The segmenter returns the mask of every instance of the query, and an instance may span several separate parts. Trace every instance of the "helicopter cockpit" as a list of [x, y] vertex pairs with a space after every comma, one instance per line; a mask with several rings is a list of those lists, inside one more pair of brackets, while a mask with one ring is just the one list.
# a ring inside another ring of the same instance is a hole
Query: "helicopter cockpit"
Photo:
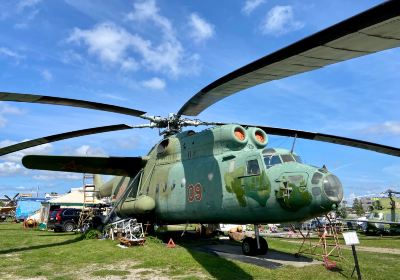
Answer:
[[263, 156], [265, 164], [267, 168], [267, 169], [277, 164], [281, 164], [287, 162], [295, 162], [302, 163], [301, 157], [293, 153], [291, 153], [287, 150], [281, 149], [273, 149], [269, 148], [271, 149], [265, 149], [263, 152]]

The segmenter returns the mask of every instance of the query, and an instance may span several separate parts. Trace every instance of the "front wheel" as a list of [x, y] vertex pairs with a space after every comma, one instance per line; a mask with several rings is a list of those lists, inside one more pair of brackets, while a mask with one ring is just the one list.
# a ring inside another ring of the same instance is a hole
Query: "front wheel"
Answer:
[[256, 255], [257, 247], [257, 245], [256, 240], [250, 237], [246, 237], [242, 242], [242, 251], [244, 255], [252, 256]]

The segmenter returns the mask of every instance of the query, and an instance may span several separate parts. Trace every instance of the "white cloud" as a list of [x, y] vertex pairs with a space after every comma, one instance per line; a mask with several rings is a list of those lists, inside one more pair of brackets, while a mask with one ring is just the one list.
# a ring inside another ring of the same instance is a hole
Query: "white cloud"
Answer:
[[[47, 143], [38, 146], [19, 151], [9, 154], [2, 156], [2, 159], [7, 161], [14, 162], [21, 162], [22, 157], [28, 154], [48, 154], [52, 151], [53, 147], [51, 143]], [[12, 145], [18, 143], [18, 142], [10, 140], [2, 140], [4, 141], [0, 141], [0, 147], [4, 147]], [[27, 141], [30, 139], [25, 139], [20, 142], [23, 142]]]
[[175, 36], [171, 22], [167, 18], [163, 16], [159, 13], [159, 9], [156, 5], [155, 0], [147, 0], [143, 1], [134, 3], [134, 10], [126, 15], [127, 20], [146, 22], [144, 21], [151, 21], [163, 29], [165, 35], [174, 39], [175, 39]]
[[165, 81], [159, 78], [155, 77], [154, 78], [147, 80], [143, 81], [142, 84], [145, 87], [151, 89], [158, 90], [162, 90], [164, 89], [166, 85]]
[[385, 134], [396, 135], [400, 135], [400, 122], [390, 121], [386, 121], [386, 122], [379, 124], [375, 124], [363, 129], [363, 132], [367, 133], [376, 134]]
[[106, 153], [100, 148], [96, 148], [92, 147], [89, 145], [82, 145], [74, 150], [73, 154], [80, 156], [106, 156]]
[[129, 99], [119, 96], [120, 95], [110, 94], [100, 94], [100, 96], [110, 99], [122, 101], [126, 101]]
[[6, 57], [14, 59], [17, 64], [22, 58], [23, 60], [24, 56], [14, 51], [9, 49], [9, 48], [4, 47], [0, 47], [0, 57]]
[[136, 38], [123, 29], [111, 23], [103, 23], [90, 30], [82, 30], [76, 27], [68, 39], [69, 42], [76, 42], [78, 43], [82, 41], [88, 46], [88, 50], [90, 54], [98, 56], [101, 61], [112, 65], [118, 65], [122, 68], [128, 70], [127, 67], [133, 70], [136, 64], [133, 58], [129, 58], [127, 52], [128, 48]]
[[52, 74], [48, 69], [45, 69], [41, 71], [41, 74], [44, 80], [49, 81], [51, 81], [53, 79], [53, 75]]
[[13, 162], [7, 161], [5, 162], [1, 162], [0, 165], [0, 176], [5, 176], [17, 174], [21, 172], [23, 168], [22, 167], [20, 164]]
[[213, 37], [215, 33], [214, 29], [215, 29], [213, 25], [209, 23], [204, 19], [195, 13], [191, 13], [189, 20], [189, 25], [190, 25], [192, 29], [191, 36], [196, 42], [200, 42]]
[[265, 0], [246, 0], [246, 1], [242, 9], [242, 12], [247, 15], [249, 15], [251, 13], [262, 4], [265, 3]]
[[261, 31], [265, 34], [269, 34], [277, 36], [293, 31], [300, 29], [304, 27], [304, 23], [294, 19], [294, 14], [292, 6], [275, 6], [268, 12], [264, 20], [261, 25]]
[[36, 180], [44, 181], [59, 180], [75, 180], [82, 179], [82, 174], [74, 173], [63, 172], [53, 171], [41, 171], [40, 174], [35, 175], [32, 177]]
[[135, 70], [140, 66], [154, 72], [160, 72], [175, 76], [190, 73], [196, 70], [196, 62], [198, 58], [196, 55], [187, 55], [177, 37], [170, 21], [165, 17], [161, 15], [155, 1], [145, 1], [134, 4], [134, 10], [126, 16], [126, 20], [144, 23], [149, 23], [156, 26], [161, 34], [161, 42], [155, 43], [137, 34], [133, 34], [125, 29], [112, 22], [104, 22], [97, 25], [91, 29], [83, 30], [76, 27], [67, 40], [68, 42], [83, 43], [88, 49], [89, 54], [98, 57], [102, 63], [111, 66], [117, 66], [124, 70]]
[[19, 115], [24, 113], [24, 111], [19, 109], [19, 108], [9, 105], [1, 101], [0, 102], [0, 128], [6, 126], [7, 120], [5, 116], [8, 115]]

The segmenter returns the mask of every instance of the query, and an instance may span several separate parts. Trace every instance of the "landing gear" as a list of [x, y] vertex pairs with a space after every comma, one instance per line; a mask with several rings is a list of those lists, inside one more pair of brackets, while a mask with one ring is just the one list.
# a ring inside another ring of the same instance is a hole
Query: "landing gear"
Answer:
[[256, 238], [246, 237], [242, 242], [242, 251], [244, 255], [254, 256], [255, 255], [264, 255], [267, 253], [268, 249], [268, 245], [267, 241], [263, 238], [260, 238], [258, 229], [258, 225], [254, 225]]
[[247, 255], [251, 256], [256, 255], [257, 246], [256, 241], [255, 239], [250, 237], [246, 237], [242, 242], [242, 251], [244, 255]]
[[268, 249], [268, 245], [267, 241], [263, 238], [260, 238], [259, 240], [260, 244], [260, 248], [258, 250], [257, 246], [257, 242], [255, 238], [250, 237], [246, 237], [242, 242], [242, 251], [244, 255], [252, 256], [259, 255], [264, 255], [267, 253]]

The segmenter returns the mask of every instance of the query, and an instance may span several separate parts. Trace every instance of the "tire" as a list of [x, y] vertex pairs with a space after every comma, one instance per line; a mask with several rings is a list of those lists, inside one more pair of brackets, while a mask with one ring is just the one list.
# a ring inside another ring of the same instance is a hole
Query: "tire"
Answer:
[[[257, 248], [257, 254], [260, 255], [265, 255], [268, 251], [268, 244], [265, 238], [261, 237], [259, 239], [260, 245], [260, 249]], [[255, 238], [256, 248], [257, 246], [257, 242]]]
[[72, 232], [74, 229], [75, 228], [75, 224], [72, 222], [66, 222], [63, 227], [64, 227], [64, 231], [67, 232]]
[[244, 255], [252, 256], [256, 255], [257, 247], [256, 240], [250, 237], [246, 237], [242, 242], [242, 251]]

